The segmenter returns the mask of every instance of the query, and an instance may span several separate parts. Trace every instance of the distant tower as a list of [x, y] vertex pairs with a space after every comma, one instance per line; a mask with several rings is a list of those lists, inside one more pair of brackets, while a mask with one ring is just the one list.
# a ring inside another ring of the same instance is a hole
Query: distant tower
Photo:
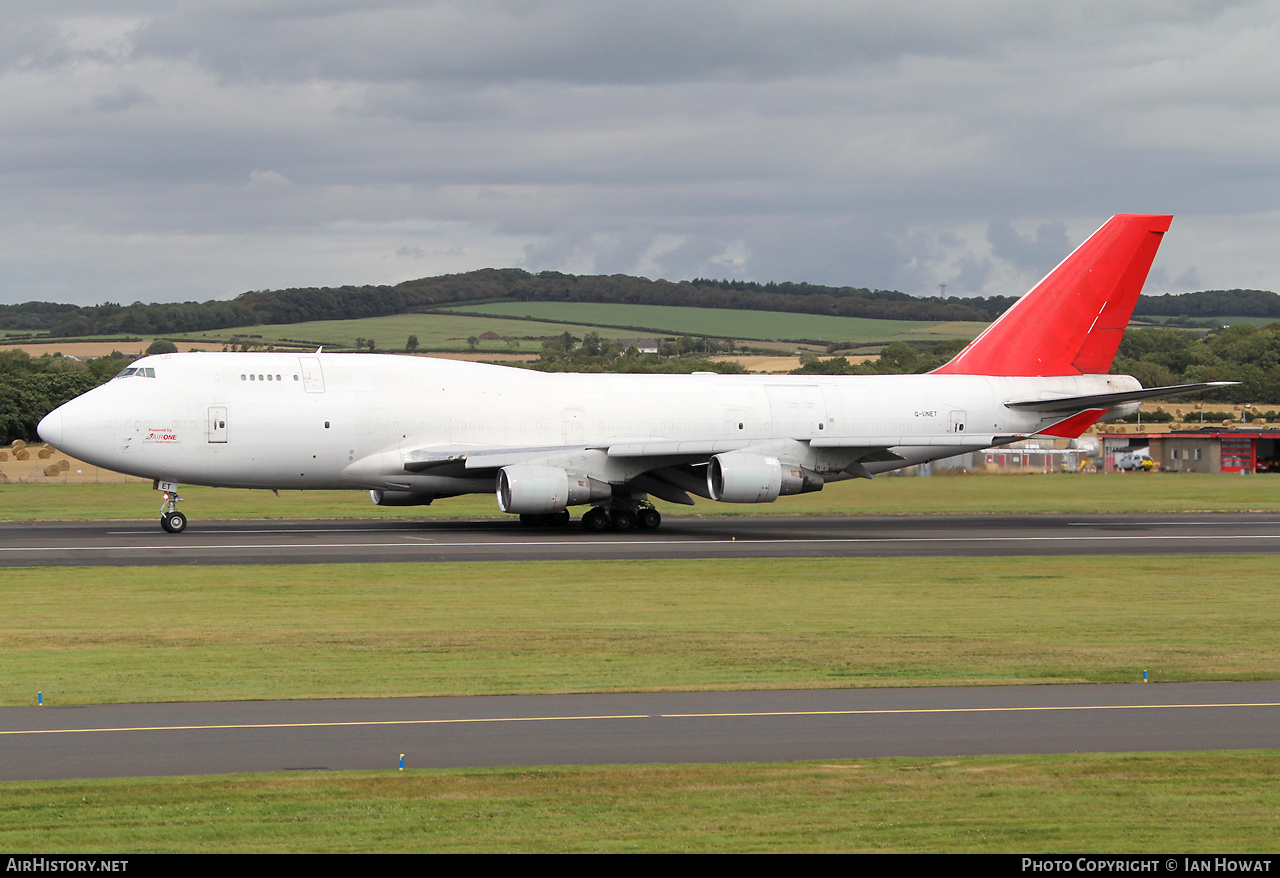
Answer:
[[939, 285], [940, 293], [940, 297], [945, 298], [946, 289], [947, 285], [946, 283], [940, 283]]

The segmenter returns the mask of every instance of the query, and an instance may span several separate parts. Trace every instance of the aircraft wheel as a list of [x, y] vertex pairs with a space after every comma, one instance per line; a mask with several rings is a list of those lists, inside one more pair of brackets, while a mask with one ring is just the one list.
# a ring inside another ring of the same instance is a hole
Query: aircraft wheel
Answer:
[[594, 507], [584, 514], [582, 518], [583, 525], [586, 530], [593, 533], [599, 533], [607, 530], [610, 525], [610, 521], [608, 513], [604, 510], [598, 507]]
[[163, 529], [168, 532], [174, 534], [179, 534], [183, 532], [187, 525], [187, 520], [184, 514], [175, 511], [162, 516], [161, 523]]
[[638, 525], [641, 530], [654, 530], [658, 529], [661, 523], [661, 515], [657, 509], [649, 508], [640, 510], [638, 517]]
[[636, 527], [636, 516], [628, 510], [615, 510], [612, 515], [612, 525], [614, 529], [620, 532], [624, 532], [632, 530]]

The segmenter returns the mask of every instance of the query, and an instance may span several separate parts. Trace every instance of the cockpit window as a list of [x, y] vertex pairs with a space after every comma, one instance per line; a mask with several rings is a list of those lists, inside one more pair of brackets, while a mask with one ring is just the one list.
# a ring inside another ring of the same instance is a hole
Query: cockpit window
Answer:
[[123, 370], [116, 375], [115, 378], [138, 377], [155, 378], [155, 371], [153, 367], [130, 367]]

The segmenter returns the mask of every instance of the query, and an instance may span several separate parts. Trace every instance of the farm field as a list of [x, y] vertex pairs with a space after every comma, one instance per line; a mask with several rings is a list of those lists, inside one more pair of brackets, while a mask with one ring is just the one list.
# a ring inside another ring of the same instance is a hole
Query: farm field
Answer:
[[781, 312], [747, 311], [690, 307], [559, 302], [507, 302], [449, 308], [449, 312], [510, 317], [526, 317], [547, 322], [571, 321], [603, 327], [626, 327], [628, 331], [752, 340], [781, 340], [850, 341], [861, 344], [884, 343], [892, 341], [939, 341], [954, 338], [972, 339], [987, 325], [982, 323], [882, 320]]
[[488, 332], [518, 340], [514, 349], [503, 340], [481, 341], [476, 350], [490, 352], [538, 353], [541, 349], [541, 338], [559, 335], [568, 331], [580, 337], [599, 328], [580, 323], [544, 323], [495, 317], [437, 313], [392, 315], [351, 320], [316, 321], [291, 324], [259, 325], [171, 336], [181, 349], [188, 342], [212, 342], [225, 343], [236, 337], [260, 346], [354, 348], [357, 338], [375, 339], [378, 351], [389, 352], [403, 351], [409, 334], [418, 336], [420, 351], [471, 351], [467, 338]]
[[[1195, 317], [1196, 321], [1211, 321], [1218, 326], [1227, 325], [1249, 324], [1256, 326], [1264, 326], [1277, 322], [1277, 318], [1233, 315], [1224, 316], [1214, 315], [1213, 316]], [[1149, 323], [1157, 326], [1166, 324], [1172, 318], [1156, 316], [1135, 317], [1133, 323]], [[1177, 325], [1169, 328], [1178, 329]]]
[[[575, 303], [514, 303], [417, 314], [404, 314], [370, 318], [241, 327], [171, 336], [180, 348], [190, 344], [223, 344], [236, 337], [260, 346], [297, 347], [326, 346], [352, 349], [358, 338], [375, 339], [379, 351], [402, 351], [409, 334], [418, 336], [420, 351], [471, 351], [467, 339], [492, 332], [501, 338], [478, 341], [478, 351], [535, 353], [541, 350], [541, 339], [569, 332], [579, 338], [592, 331], [608, 337], [654, 334], [665, 336], [689, 335], [739, 339], [808, 339], [816, 342], [845, 341], [862, 345], [884, 344], [893, 341], [936, 341], [975, 337], [986, 324], [959, 322], [937, 323], [846, 318], [772, 312], [740, 312], [731, 310]], [[538, 319], [519, 319], [530, 313]], [[515, 339], [514, 348], [504, 339]]]

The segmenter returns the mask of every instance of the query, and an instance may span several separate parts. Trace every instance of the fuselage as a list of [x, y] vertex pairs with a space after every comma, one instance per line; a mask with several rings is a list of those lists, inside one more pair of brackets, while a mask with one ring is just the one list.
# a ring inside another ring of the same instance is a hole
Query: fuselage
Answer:
[[190, 484], [273, 489], [353, 488], [426, 491], [441, 495], [493, 490], [494, 474], [447, 467], [416, 473], [405, 470], [405, 455], [425, 449], [530, 449], [530, 457], [579, 468], [619, 485], [652, 464], [608, 457], [601, 449], [629, 444], [720, 441], [782, 451], [832, 478], [843, 478], [844, 459], [818, 441], [901, 438], [892, 448], [899, 460], [866, 462], [867, 470], [877, 472], [987, 446], [993, 434], [1032, 434], [1047, 423], [1042, 414], [1006, 408], [1008, 401], [1124, 391], [1140, 386], [1128, 376], [998, 377], [964, 375], [834, 376], [651, 375], [551, 373], [421, 357], [362, 354], [189, 353], [145, 357], [123, 375], [53, 411], [40, 425], [41, 436], [66, 453], [99, 466], [142, 477]]

